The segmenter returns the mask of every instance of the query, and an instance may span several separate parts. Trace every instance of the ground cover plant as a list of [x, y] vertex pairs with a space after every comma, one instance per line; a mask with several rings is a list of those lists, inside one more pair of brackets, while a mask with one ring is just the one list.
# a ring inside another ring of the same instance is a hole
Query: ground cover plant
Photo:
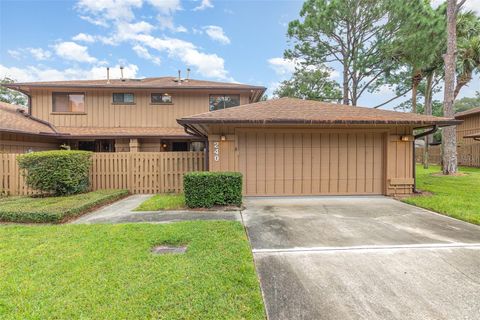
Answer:
[[95, 208], [117, 200], [128, 195], [128, 190], [117, 190], [100, 190], [68, 196], [48, 197], [30, 197], [26, 196], [4, 197], [0, 197], [0, 221], [7, 222], [34, 223], [58, 223], [81, 215]]
[[406, 203], [412, 204], [444, 214], [461, 220], [480, 225], [480, 168], [460, 167], [460, 175], [456, 176], [447, 176], [441, 175], [441, 168], [438, 166], [432, 166], [428, 169], [424, 169], [421, 165], [417, 165], [417, 189], [431, 193], [423, 196], [415, 196], [404, 199]]
[[[2, 319], [256, 319], [265, 319], [262, 298], [250, 248], [242, 225], [238, 222], [216, 221], [194, 221], [169, 224], [61, 225], [22, 226], [14, 225], [0, 226], [0, 313]], [[150, 250], [158, 244], [187, 245], [186, 254], [155, 255]]]
[[137, 207], [134, 211], [149, 211], [170, 210], [177, 210], [185, 208], [185, 198], [183, 194], [158, 194], [146, 200]]

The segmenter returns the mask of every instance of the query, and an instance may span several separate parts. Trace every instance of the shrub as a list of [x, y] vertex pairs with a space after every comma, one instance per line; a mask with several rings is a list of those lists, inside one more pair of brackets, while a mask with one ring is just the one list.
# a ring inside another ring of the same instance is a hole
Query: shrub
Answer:
[[184, 175], [184, 184], [185, 202], [187, 206], [192, 208], [197, 207], [204, 207], [208, 208], [217, 205], [233, 205], [240, 206], [242, 202], [242, 174], [237, 172], [191, 172]]
[[23, 175], [25, 176], [27, 185], [32, 188], [47, 193], [55, 195], [67, 195], [85, 192], [89, 189], [89, 171], [91, 163], [91, 152], [83, 151], [74, 151], [59, 150], [55, 151], [50, 151], [34, 152], [18, 156], [19, 167], [23, 170]]

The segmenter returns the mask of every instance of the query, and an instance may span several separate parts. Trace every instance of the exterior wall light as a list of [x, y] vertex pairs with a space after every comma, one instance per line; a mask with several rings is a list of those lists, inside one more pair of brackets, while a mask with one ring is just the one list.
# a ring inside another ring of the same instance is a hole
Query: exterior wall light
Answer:
[[222, 141], [226, 141], [226, 136], [225, 135], [221, 135], [220, 140]]

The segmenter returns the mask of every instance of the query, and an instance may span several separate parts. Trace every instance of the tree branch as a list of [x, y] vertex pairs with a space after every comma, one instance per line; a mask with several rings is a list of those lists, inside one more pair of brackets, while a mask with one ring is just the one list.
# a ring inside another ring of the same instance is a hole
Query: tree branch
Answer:
[[403, 96], [408, 93], [408, 92], [412, 90], [411, 88], [410, 88], [406, 90], [400, 94], [395, 97], [392, 98], [378, 105], [373, 107], [374, 109], [379, 108]]

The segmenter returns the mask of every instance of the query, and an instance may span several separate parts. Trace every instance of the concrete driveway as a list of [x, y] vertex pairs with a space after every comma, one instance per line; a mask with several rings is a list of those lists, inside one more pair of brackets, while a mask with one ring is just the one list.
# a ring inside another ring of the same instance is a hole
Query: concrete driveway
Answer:
[[300, 198], [246, 198], [246, 209], [242, 214], [252, 246], [269, 319], [480, 319], [480, 227], [449, 218], [384, 197], [304, 197]]

